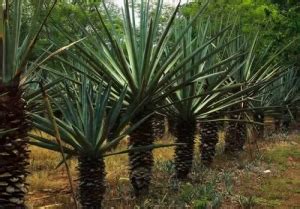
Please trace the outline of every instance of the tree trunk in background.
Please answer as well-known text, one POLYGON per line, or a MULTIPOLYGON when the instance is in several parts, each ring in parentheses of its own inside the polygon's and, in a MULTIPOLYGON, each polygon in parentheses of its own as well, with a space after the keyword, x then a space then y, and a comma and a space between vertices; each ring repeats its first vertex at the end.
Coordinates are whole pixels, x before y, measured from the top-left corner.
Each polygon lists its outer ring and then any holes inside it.
POLYGON ((154 136, 156 139, 160 139, 163 138, 163 137, 165 133, 165 116, 160 114, 155 114, 153 117, 152 125, 153 127, 154 136))
POLYGON ((202 164, 206 166, 210 166, 213 161, 215 155, 216 149, 216 145, 218 142, 218 126, 217 122, 204 122, 200 123, 200 130, 201 142, 200 146, 201 160, 202 164))
MULTIPOLYGON (((144 196, 144 195, 148 194, 149 190, 150 183, 152 175, 152 168, 154 163, 152 149, 148 150, 142 151, 133 151, 129 152, 130 170, 130 178, 132 186, 133 186, 136 197, 144 196)), ((145 121, 130 134, 129 143, 129 148, 137 148, 142 146, 146 146, 153 145, 154 139, 153 135, 152 122, 152 116, 145 121)), ((135 118, 135 121, 138 121, 142 119, 144 115, 140 115, 135 118)))
POLYGON ((29 129, 29 125, 27 119, 25 110, 26 104, 22 97, 22 91, 18 85, 4 85, 0 83, 0 207, 7 208, 25 208, 24 203, 24 196, 27 191, 25 180, 27 175, 28 155, 27 143, 28 143, 27 133, 29 129))
POLYGON ((195 138, 196 126, 196 122, 194 121, 190 121, 178 120, 175 126, 174 134, 176 138, 176 143, 184 143, 184 145, 182 145, 176 146, 175 151, 175 162, 176 178, 180 180, 182 180, 186 179, 192 168, 193 159, 194 147, 195 138))
MULTIPOLYGON (((253 118, 255 122, 262 123, 264 124, 264 118, 265 120, 264 113, 262 112, 256 112, 253 114, 253 118)), ((255 130, 257 133, 257 138, 262 139, 264 138, 265 130, 264 125, 256 125, 256 130, 255 130)))
POLYGON ((91 157, 82 155, 81 157, 80 155, 78 160, 79 166, 79 197, 80 203, 83 209, 100 209, 104 196, 106 188, 105 183, 105 165, 103 157, 91 157))
MULTIPOLYGON (((242 151, 246 141, 247 135, 247 128, 246 123, 242 122, 228 121, 228 126, 225 133, 225 153, 232 154, 242 151)), ((239 113, 232 113, 229 117, 229 119, 236 120, 243 120, 245 119, 243 113, 237 114, 239 113)), ((231 110, 240 109, 240 105, 231 108, 231 110)))

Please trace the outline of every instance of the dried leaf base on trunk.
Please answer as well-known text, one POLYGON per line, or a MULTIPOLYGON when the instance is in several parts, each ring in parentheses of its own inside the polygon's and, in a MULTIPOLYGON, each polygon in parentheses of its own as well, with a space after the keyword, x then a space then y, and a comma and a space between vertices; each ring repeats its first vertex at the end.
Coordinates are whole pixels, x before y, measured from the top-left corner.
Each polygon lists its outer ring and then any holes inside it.
MULTIPOLYGON (((138 151, 133 151, 129 152, 130 170, 130 178, 134 191, 136 197, 140 197, 144 196, 148 194, 152 175, 152 168, 154 163, 152 149, 148 150, 138 151)), ((129 143, 129 148, 137 148, 142 146, 146 146, 153 145, 154 139, 153 135, 152 122, 152 118, 149 118, 145 121, 137 128, 130 134, 129 143)), ((143 118, 142 116, 138 118, 143 118)))
POLYGON ((282 117, 282 132, 284 133, 288 133, 290 128, 291 121, 291 117, 288 112, 285 112, 282 117))
POLYGON ((105 186, 105 165, 104 161, 102 157, 97 157, 80 156, 78 160, 79 166, 78 164, 79 174, 79 198, 82 208, 87 209, 101 209, 101 206, 105 192, 106 187, 105 186))
POLYGON ((168 126, 168 132, 174 136, 175 136, 176 124, 176 120, 173 118, 167 118, 168 126))
POLYGON ((6 133, 0 135, 0 208, 25 208, 24 203, 24 196, 27 191, 25 180, 27 173, 26 169, 28 164, 27 134, 29 127, 26 117, 25 110, 26 105, 24 100, 22 98, 22 92, 17 85, 7 86, 0 84, 0 131, 6 131, 6 133))
POLYGON ((193 121, 188 121, 178 120, 175 126, 176 128, 174 132, 176 139, 176 143, 184 143, 184 145, 182 145, 176 146, 175 151, 175 164, 176 178, 180 180, 184 180, 187 179, 188 175, 190 172, 192 168, 193 159, 194 147, 195 139, 196 123, 193 121))
POLYGON ((215 155, 216 149, 216 145, 218 142, 218 126, 217 122, 202 122, 204 123, 200 123, 200 130, 201 142, 200 146, 201 160, 202 164, 206 166, 210 166, 213 161, 215 155))
MULTIPOLYGON (((225 153, 230 154, 234 154, 243 151, 247 136, 247 128, 245 123, 239 122, 229 122, 228 126, 226 130, 225 137, 225 153)), ((238 118, 237 114, 233 117, 238 118)))
POLYGON ((155 138, 159 139, 163 137, 165 133, 165 118, 164 116, 159 114, 155 114, 152 121, 153 133, 155 138))
POLYGON ((277 134, 281 132, 281 118, 279 117, 275 117, 274 120, 274 130, 275 128, 274 133, 277 134))

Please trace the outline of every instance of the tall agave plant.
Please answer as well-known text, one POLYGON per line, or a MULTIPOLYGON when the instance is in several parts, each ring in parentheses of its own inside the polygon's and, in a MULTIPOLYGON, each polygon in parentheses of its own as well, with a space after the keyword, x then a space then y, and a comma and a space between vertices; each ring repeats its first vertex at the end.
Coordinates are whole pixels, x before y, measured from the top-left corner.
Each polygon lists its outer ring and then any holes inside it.
MULTIPOLYGON (((204 62, 211 56, 219 51, 223 46, 212 51, 200 60, 194 60, 194 65, 182 71, 182 67, 188 62, 198 55, 203 49, 219 36, 219 33, 200 46, 194 49, 192 53, 184 59, 179 59, 184 54, 185 46, 180 43, 189 29, 203 10, 203 8, 186 24, 178 36, 177 40, 172 39, 175 21, 179 17, 178 12, 180 5, 175 8, 168 21, 165 25, 160 25, 160 19, 163 7, 162 1, 159 0, 152 11, 150 1, 141 1, 139 13, 136 12, 135 2, 130 6, 128 0, 126 0, 123 13, 123 21, 124 33, 120 33, 116 34, 114 28, 108 30, 99 11, 99 20, 102 24, 103 30, 98 30, 94 24, 91 24, 91 30, 85 30, 85 34, 91 34, 90 38, 83 43, 77 45, 77 54, 69 53, 69 58, 79 61, 85 65, 86 71, 95 75, 93 79, 100 77, 108 78, 113 82, 112 87, 117 93, 124 83, 128 83, 128 92, 126 96, 126 100, 130 105, 134 100, 144 104, 139 107, 132 121, 134 123, 155 110, 158 104, 162 104, 166 97, 173 92, 198 80, 203 80, 213 69, 204 72, 196 74, 188 79, 181 79, 181 82, 177 82, 179 77, 183 77, 195 67, 204 62), (170 45, 172 46, 168 51, 164 50, 170 45)), ((152 173, 153 159, 152 150, 145 151, 133 151, 129 153, 130 167, 130 177, 136 196, 144 195, 148 193, 152 173)), ((154 141, 152 125, 152 118, 150 118, 130 134, 129 146, 135 148, 142 146, 152 145, 154 141)), ((61 58, 64 63, 72 67, 76 70, 81 71, 70 62, 61 58)), ((110 27, 114 25, 113 19, 109 18, 110 27)), ((74 40, 70 34, 68 36, 70 40, 74 40)))
POLYGON ((0 206, 6 208, 24 208, 24 197, 26 190, 25 179, 27 175, 26 166, 28 165, 27 132, 29 128, 29 124, 27 120, 26 109, 26 101, 22 98, 24 90, 22 86, 25 79, 23 75, 28 63, 30 53, 37 40, 39 34, 50 12, 45 12, 44 8, 45 0, 34 1, 32 8, 32 15, 29 21, 26 21, 26 27, 23 26, 25 22, 22 17, 24 2, 23 0, 14 1, 0 0, 1 5, 0 14, 1 18, 0 27, 0 58, 1 62, 0 79, 0 171, 0 206), (36 21, 42 19, 42 22, 36 21))
MULTIPOLYGON (((276 121, 279 121, 278 131, 282 129, 281 123, 285 123, 286 126, 288 126, 289 122, 293 116, 292 111, 296 109, 299 104, 300 99, 299 94, 299 88, 300 90, 298 71, 294 68, 290 68, 287 72, 282 75, 267 88, 262 91, 261 95, 258 95, 249 101, 249 106, 252 112, 254 119, 258 122, 263 123, 265 115, 274 117, 276 121), (285 122, 280 120, 285 119, 285 122)), ((255 132, 256 130, 258 138, 263 138, 264 134, 264 126, 257 126, 255 132)))
MULTIPOLYGON (((251 95, 247 96, 252 97, 255 95, 259 95, 263 88, 267 86, 277 79, 280 74, 284 72, 285 68, 281 67, 278 63, 274 62, 276 58, 287 46, 283 49, 275 52, 271 52, 271 45, 261 52, 257 52, 256 47, 258 43, 258 36, 256 36, 250 45, 247 43, 245 38, 240 40, 234 44, 228 49, 229 53, 232 49, 234 51, 243 48, 244 51, 248 51, 247 55, 240 60, 245 63, 231 78, 233 82, 246 84, 237 91, 242 91, 243 88, 247 88, 247 85, 252 85, 261 83, 260 88, 256 92, 251 95)), ((247 127, 244 121, 249 120, 250 116, 244 111, 235 111, 238 110, 246 110, 249 105, 247 100, 232 107, 230 111, 232 112, 229 116, 230 121, 228 123, 227 129, 225 133, 225 153, 234 153, 242 151, 247 137, 247 127)))
MULTIPOLYGON (((200 127, 201 143, 200 147, 202 163, 206 165, 210 165, 213 159, 215 152, 215 146, 218 141, 218 126, 217 121, 222 118, 222 111, 231 106, 240 102, 241 95, 247 95, 258 86, 253 86, 237 93, 225 96, 227 93, 239 86, 227 80, 236 70, 242 67, 244 63, 239 63, 238 60, 242 54, 237 52, 232 54, 227 57, 221 56, 222 50, 206 59, 205 62, 195 66, 194 64, 195 60, 201 60, 217 48, 224 45, 229 44, 236 39, 229 41, 225 39, 227 33, 225 33, 209 45, 204 48, 198 56, 183 65, 181 70, 193 67, 193 71, 191 71, 181 78, 177 78, 177 82, 181 82, 181 79, 188 79, 199 73, 210 72, 205 79, 197 81, 190 85, 183 88, 168 96, 166 100, 165 110, 174 126, 172 129, 177 141, 181 143, 185 143, 185 146, 177 146, 175 152, 175 161, 176 177, 180 179, 185 179, 190 171, 192 167, 194 139, 196 128, 196 122, 200 120, 200 127)), ((182 43, 188 46, 185 51, 181 59, 185 59, 192 52, 194 47, 202 46, 211 36, 211 31, 210 21, 206 21, 198 26, 194 32, 191 28, 182 43)), ((225 29, 221 27, 220 31, 225 29)))
POLYGON ((164 136, 166 130, 165 121, 165 115, 162 114, 158 114, 158 113, 154 115, 153 120, 152 126, 153 128, 154 137, 160 139, 164 136))
MULTIPOLYGON (((74 156, 78 158, 79 184, 79 198, 82 208, 95 209, 101 208, 102 201, 105 191, 105 168, 104 157, 130 132, 146 119, 145 118, 130 126, 127 126, 130 119, 133 115, 136 108, 130 108, 124 112, 122 110, 127 89, 125 86, 118 97, 111 92, 111 85, 107 86, 103 83, 95 87, 92 82, 84 78, 81 85, 69 83, 61 91, 61 97, 54 100, 54 106, 62 112, 62 119, 55 118, 61 138, 64 144, 63 150, 69 158, 74 156), (108 135, 113 127, 115 132, 115 138, 108 140, 108 135), (118 117, 121 117, 120 122, 116 124, 118 117)), ((44 132, 51 136, 55 137, 55 133, 51 120, 36 113, 31 113, 31 117, 35 128, 44 132)), ((49 139, 49 137, 45 137, 33 134, 30 134, 32 144, 40 147, 59 152, 61 147, 57 142, 49 139)))

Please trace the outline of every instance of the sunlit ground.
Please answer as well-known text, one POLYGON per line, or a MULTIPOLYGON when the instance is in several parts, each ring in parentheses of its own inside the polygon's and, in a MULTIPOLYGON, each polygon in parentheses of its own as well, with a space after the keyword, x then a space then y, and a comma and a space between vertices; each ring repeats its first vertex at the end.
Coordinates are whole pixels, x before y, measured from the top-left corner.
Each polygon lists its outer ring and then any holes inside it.
MULTIPOLYGON (((174 171, 172 161, 174 152, 172 147, 154 150, 155 162, 151 192, 148 199, 138 200, 133 199, 131 187, 128 177, 128 160, 127 155, 112 156, 106 159, 107 179, 107 190, 104 204, 104 208, 125 208, 131 209, 139 205, 147 208, 198 208, 202 205, 218 206, 222 208, 245 208, 249 206, 259 208, 263 207, 284 208, 290 208, 300 206, 300 137, 298 132, 287 137, 283 135, 277 135, 260 142, 256 145, 248 146, 245 153, 236 157, 228 157, 222 154, 223 146, 222 140, 218 145, 216 158, 212 169, 206 169, 200 166, 199 159, 198 142, 195 146, 195 163, 189 182, 177 184, 169 179, 174 171)), ((32 151, 30 169, 31 173, 28 179, 29 187, 28 204, 29 208, 38 208, 45 205, 51 208, 74 208, 70 194, 65 167, 56 168, 57 164, 61 158, 59 154, 31 146, 32 151)), ((74 187, 77 185, 76 175, 76 159, 69 161, 74 187)), ((173 138, 167 134, 159 143, 171 143, 173 138)), ((119 149, 126 148, 125 141, 119 149)))

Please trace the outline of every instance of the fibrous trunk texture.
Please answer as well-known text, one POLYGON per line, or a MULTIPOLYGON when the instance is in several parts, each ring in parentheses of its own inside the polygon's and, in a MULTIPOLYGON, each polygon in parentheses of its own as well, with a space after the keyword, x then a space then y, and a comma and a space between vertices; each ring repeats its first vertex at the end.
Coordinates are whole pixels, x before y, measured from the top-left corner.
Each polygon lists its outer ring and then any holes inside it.
MULTIPOLYGON (((130 170, 130 178, 136 197, 140 197, 148 194, 149 190, 150 183, 152 175, 152 168, 154 163, 152 149, 143 150, 133 151, 129 152, 130 170)), ((153 145, 154 139, 153 135, 152 122, 152 116, 146 120, 137 128, 130 134, 129 141, 129 148, 134 149, 142 146, 146 146, 153 145)), ((137 121, 143 118, 141 115, 135 118, 137 121)))
POLYGON ((22 98, 22 90, 16 85, 7 86, 0 84, 0 133, 0 151, 0 208, 25 208, 24 203, 24 196, 27 190, 25 180, 27 173, 26 169, 28 164, 28 154, 27 143, 28 141, 27 134, 29 127, 26 116, 25 110, 26 106, 25 102, 22 98))
POLYGON ((286 133, 290 130, 289 129, 290 126, 291 120, 290 116, 288 112, 284 112, 282 118, 282 130, 285 134, 286 133))
POLYGON ((200 122, 200 127, 201 145, 200 143, 201 160, 202 164, 206 166, 210 166, 213 161, 213 159, 215 155, 216 149, 216 145, 218 142, 218 126, 217 122, 203 122, 201 124, 200 122))
POLYGON ((274 125, 275 131, 273 132, 278 133, 279 133, 281 129, 281 121, 280 117, 274 117, 274 125))
POLYGON ((152 121, 153 131, 154 137, 159 139, 163 137, 165 133, 165 117, 163 115, 159 114, 155 114, 152 121))
MULTIPOLYGON (((247 128, 245 123, 244 122, 228 121, 228 126, 225 133, 225 153, 232 154, 242 151, 246 141, 247 135, 247 128)), ((236 113, 232 113, 229 117, 229 119, 236 120, 243 120, 244 118, 243 113, 238 114, 236 113)), ((236 109, 240 109, 240 105, 234 108, 236 109)))
POLYGON ((78 164, 79 174, 79 197, 80 203, 83 209, 100 209, 102 203, 106 188, 105 183, 105 165, 103 157, 89 157, 84 155, 80 155, 78 160, 79 166, 78 164))
MULTIPOLYGON (((263 124, 264 122, 264 113, 262 112, 256 112, 255 114, 254 112, 253 118, 255 122, 261 123, 263 124)), ((257 138, 262 139, 264 138, 264 125, 258 125, 257 126, 257 131, 256 129, 257 133, 257 138)))
POLYGON ((175 151, 175 164, 176 178, 180 180, 185 180, 190 172, 192 168, 193 159, 195 136, 196 127, 196 123, 194 121, 190 121, 180 120, 180 119, 176 122, 175 127, 174 134, 176 138, 176 143, 184 143, 184 145, 182 145, 176 146, 175 151))
POLYGON ((176 124, 176 120, 173 118, 168 117, 167 119, 168 123, 168 132, 174 136, 175 136, 176 125, 174 124, 176 124))

